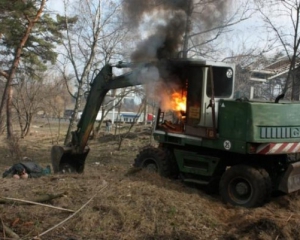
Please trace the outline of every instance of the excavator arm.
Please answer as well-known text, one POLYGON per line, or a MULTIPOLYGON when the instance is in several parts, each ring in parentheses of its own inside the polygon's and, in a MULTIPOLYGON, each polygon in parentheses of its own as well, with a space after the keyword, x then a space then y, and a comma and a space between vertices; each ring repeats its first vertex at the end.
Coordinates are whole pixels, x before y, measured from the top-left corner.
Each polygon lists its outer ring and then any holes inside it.
MULTIPOLYGON (((82 173, 84 170, 85 160, 89 152, 89 148, 87 143, 98 113, 103 103, 105 97, 108 91, 113 89, 122 88, 144 84, 143 80, 140 76, 141 71, 145 66, 145 65, 137 67, 129 73, 114 77, 113 77, 111 65, 105 65, 97 75, 91 84, 91 88, 87 98, 86 104, 80 119, 77 125, 77 129, 73 132, 71 142, 66 146, 53 146, 51 150, 51 160, 54 173, 63 172, 75 172, 82 173)), ((127 67, 120 64, 115 67, 127 67)))

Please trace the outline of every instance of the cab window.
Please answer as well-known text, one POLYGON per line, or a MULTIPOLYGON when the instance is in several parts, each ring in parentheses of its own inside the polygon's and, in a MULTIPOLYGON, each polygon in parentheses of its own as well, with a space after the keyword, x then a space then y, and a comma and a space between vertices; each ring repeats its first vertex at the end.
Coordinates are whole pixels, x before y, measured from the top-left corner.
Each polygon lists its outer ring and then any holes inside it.
POLYGON ((208 73, 207 84, 206 93, 208 97, 211 97, 212 93, 211 82, 211 70, 212 68, 213 73, 214 93, 214 97, 219 98, 227 98, 231 96, 232 95, 233 87, 233 71, 231 68, 225 67, 213 67, 209 69, 208 73))

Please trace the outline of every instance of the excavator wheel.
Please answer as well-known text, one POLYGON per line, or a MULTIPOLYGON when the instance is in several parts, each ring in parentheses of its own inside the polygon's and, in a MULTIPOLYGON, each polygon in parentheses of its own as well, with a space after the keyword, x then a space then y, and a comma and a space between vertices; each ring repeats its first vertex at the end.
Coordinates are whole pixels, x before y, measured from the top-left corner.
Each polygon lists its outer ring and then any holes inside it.
POLYGON ((266 203, 270 202, 272 194, 272 183, 269 173, 263 168, 257 168, 258 170, 264 178, 264 180, 266 188, 265 197, 265 201, 266 203))
POLYGON ((179 170, 173 151, 174 150, 170 148, 163 148, 163 151, 165 151, 167 160, 170 167, 170 178, 174 179, 178 179, 179 175, 179 170))
POLYGON ((139 168, 143 168, 150 171, 159 173, 162 176, 166 177, 170 177, 171 173, 170 162, 167 156, 166 151, 160 148, 155 148, 151 146, 148 146, 140 151, 135 160, 133 166, 139 168))
POLYGON ((270 179, 264 170, 245 165, 236 165, 226 170, 221 179, 220 184, 220 194, 224 202, 233 205, 249 208, 255 207, 262 206, 269 197, 270 191, 270 179))

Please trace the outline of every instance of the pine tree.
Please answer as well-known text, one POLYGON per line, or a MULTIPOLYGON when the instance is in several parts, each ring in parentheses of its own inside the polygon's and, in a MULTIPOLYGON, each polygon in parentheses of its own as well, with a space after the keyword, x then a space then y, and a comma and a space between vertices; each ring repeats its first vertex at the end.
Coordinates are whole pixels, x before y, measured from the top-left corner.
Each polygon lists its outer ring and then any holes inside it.
MULTIPOLYGON (((0 75, 6 79, 6 82, 0 105, 0 127, 3 133, 4 117, 4 107, 6 103, 6 109, 7 131, 8 137, 12 136, 13 132, 11 120, 11 103, 12 93, 11 86, 15 76, 18 71, 27 74, 33 75, 35 71, 46 71, 48 63, 53 64, 56 62, 57 54, 55 51, 56 46, 62 42, 62 32, 64 29, 64 22, 62 17, 58 16, 54 19, 50 14, 46 13, 46 0, 1 0, 0 5, 0 75)), ((71 18, 67 20, 72 23, 76 21, 76 18, 71 18)))

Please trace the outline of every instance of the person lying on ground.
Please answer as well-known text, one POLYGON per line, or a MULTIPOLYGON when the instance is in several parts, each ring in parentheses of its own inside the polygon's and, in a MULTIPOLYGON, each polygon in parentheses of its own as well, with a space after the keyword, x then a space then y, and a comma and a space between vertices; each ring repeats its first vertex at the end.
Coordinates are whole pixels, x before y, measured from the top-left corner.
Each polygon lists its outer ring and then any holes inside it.
POLYGON ((48 166, 44 169, 33 161, 25 161, 27 162, 22 162, 15 164, 5 171, 2 175, 3 178, 10 177, 17 179, 37 178, 42 176, 47 175, 51 173, 51 169, 50 166, 48 166))

